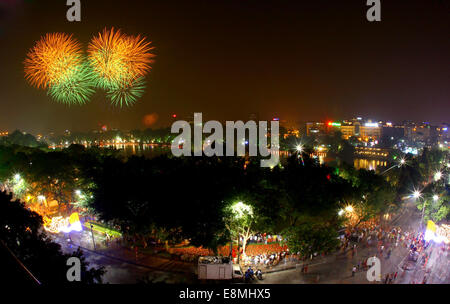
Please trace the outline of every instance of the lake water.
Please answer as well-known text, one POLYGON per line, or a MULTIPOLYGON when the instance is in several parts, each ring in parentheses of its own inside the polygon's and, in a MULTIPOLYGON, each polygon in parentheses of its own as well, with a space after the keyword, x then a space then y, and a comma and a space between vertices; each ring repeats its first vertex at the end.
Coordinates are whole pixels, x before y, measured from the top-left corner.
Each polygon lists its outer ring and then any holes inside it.
MULTIPOLYGON (((170 147, 169 145, 149 144, 140 145, 138 144, 113 144, 115 145, 104 146, 106 147, 121 150, 121 154, 127 157, 134 155, 144 156, 148 158, 156 157, 167 153, 171 153, 170 147)), ((387 167, 387 161, 383 160, 372 159, 366 158, 355 158, 353 164, 356 169, 360 169, 375 170, 377 171, 387 167)), ((326 159, 325 155, 319 155, 318 159, 320 163, 324 163, 325 159, 326 159)), ((283 158, 287 157, 291 153, 286 153, 280 152, 280 157, 283 158)))

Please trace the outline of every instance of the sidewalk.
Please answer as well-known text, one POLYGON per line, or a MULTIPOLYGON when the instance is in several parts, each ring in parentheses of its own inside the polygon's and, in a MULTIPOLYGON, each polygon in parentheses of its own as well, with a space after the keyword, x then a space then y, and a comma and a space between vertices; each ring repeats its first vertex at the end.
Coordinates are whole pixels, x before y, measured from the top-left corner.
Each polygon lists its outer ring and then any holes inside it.
MULTIPOLYGON (((189 273, 191 274, 196 272, 196 265, 191 263, 164 258, 138 252, 136 256, 135 251, 111 241, 109 246, 105 246, 104 239, 97 235, 94 236, 95 240, 95 249, 92 241, 89 241, 89 234, 80 234, 78 235, 71 235, 72 240, 71 245, 74 250, 78 247, 85 251, 130 264, 147 268, 147 269, 177 273, 189 273)), ((64 239, 58 238, 60 244, 67 247, 71 244, 64 239)))

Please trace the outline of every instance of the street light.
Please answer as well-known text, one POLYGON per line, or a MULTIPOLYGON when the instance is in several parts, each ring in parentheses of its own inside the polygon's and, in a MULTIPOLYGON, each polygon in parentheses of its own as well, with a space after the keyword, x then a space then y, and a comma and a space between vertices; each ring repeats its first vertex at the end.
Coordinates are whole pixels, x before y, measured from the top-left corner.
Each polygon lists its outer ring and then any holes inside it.
POLYGON ((244 212, 248 213, 251 217, 253 215, 253 211, 251 206, 247 205, 242 202, 238 202, 234 204, 233 204, 231 208, 232 208, 234 215, 236 218, 240 218, 244 216, 245 215, 244 212))
POLYGON ((400 168, 404 165, 406 164, 406 160, 403 158, 398 162, 400 163, 396 164, 382 172, 381 175, 396 167, 400 168))
POLYGON ((94 238, 93 228, 93 224, 91 223, 90 222, 91 233, 93 245, 94 247, 94 251, 96 250, 96 246, 94 238))
POLYGON ((346 211, 350 213, 352 213, 354 209, 353 208, 351 205, 349 205, 345 208, 345 212, 346 211))
POLYGON ((304 165, 303 153, 304 149, 303 145, 299 144, 298 144, 295 149, 296 149, 298 157, 299 158, 302 160, 302 165, 304 165))
POLYGON ((338 211, 338 215, 341 216, 343 215, 345 211, 342 209, 341 209, 338 211))
POLYGON ((437 171, 434 175, 434 180, 437 181, 441 179, 442 175, 443 174, 439 171, 437 171))
POLYGON ((421 193, 417 190, 416 189, 413 193, 413 197, 416 199, 420 198, 421 197, 421 193))
POLYGON ((439 196, 437 195, 433 195, 433 201, 438 201, 439 200, 439 196))

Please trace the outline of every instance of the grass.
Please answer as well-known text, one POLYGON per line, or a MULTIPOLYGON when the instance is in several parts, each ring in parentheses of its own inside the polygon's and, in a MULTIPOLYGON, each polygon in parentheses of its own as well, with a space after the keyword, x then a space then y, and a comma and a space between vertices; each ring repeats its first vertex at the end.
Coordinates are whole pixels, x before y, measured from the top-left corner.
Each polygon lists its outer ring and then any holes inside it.
POLYGON ((114 237, 120 237, 122 234, 118 231, 114 229, 101 225, 97 223, 91 222, 84 222, 83 225, 88 229, 92 228, 90 227, 91 223, 93 227, 92 229, 97 232, 103 233, 104 234, 108 233, 110 235, 114 237))

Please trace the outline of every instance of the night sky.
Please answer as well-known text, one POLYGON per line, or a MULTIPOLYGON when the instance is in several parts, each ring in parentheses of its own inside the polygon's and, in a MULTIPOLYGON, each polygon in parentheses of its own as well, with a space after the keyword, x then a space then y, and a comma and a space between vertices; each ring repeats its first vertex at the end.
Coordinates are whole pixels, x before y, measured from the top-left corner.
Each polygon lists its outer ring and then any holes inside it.
POLYGON ((407 119, 440 123, 449 121, 450 87, 450 3, 445 0, 408 1, 404 0, 382 0, 382 21, 369 23, 366 19, 366 0, 336 1, 227 0, 141 1, 82 0, 82 21, 69 23, 66 19, 66 0, 0 0, 0 131, 19 129, 33 133, 69 130, 87 131, 103 125, 123 129, 145 128, 142 119, 147 114, 155 113, 160 117, 154 127, 170 123, 171 114, 176 113, 181 119, 195 112, 204 112, 204 119, 234 120, 241 119, 248 120, 251 113, 258 113, 260 119, 269 119, 274 116, 290 121, 301 121, 350 118, 357 115, 378 119, 400 121, 407 119), (31 87, 24 79, 23 62, 28 51, 41 36, 49 32, 73 33, 86 49, 91 37, 104 29, 113 26, 133 35, 142 34, 154 43, 156 56, 151 73, 147 77, 148 85, 146 94, 133 108, 120 109, 109 106, 104 93, 98 90, 89 105, 68 107, 53 102, 44 91, 31 87))

